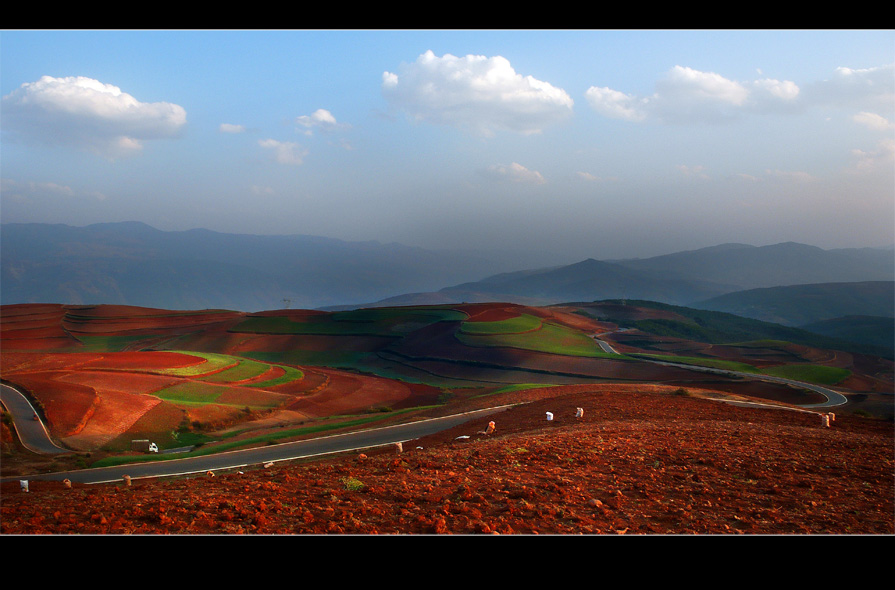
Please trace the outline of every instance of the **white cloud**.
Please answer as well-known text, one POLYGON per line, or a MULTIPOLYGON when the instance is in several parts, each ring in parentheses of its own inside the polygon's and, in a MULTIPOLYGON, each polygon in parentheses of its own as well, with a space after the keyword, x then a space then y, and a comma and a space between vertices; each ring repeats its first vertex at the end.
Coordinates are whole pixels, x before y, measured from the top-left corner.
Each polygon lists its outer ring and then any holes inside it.
POLYGON ((301 165, 308 152, 298 144, 290 142, 282 142, 272 139, 265 139, 258 142, 261 147, 272 151, 274 155, 274 159, 279 163, 293 165, 301 165))
POLYGON ((399 73, 384 72, 382 86, 383 95, 396 107, 403 110, 416 120, 464 128, 484 136, 491 136, 498 131, 510 131, 526 134, 539 133, 549 126, 564 120, 572 113, 573 101, 565 91, 546 82, 516 73, 508 60, 500 56, 490 57, 471 55, 459 57, 448 54, 438 57, 428 50, 413 63, 402 65, 399 73))
POLYGON ((513 182, 532 184, 544 184, 546 181, 540 172, 530 170, 519 164, 514 162, 509 165, 494 165, 481 172, 484 175, 492 179, 501 180, 507 180, 513 182))
POLYGON ((696 166, 678 165, 677 168, 681 173, 683 175, 689 177, 694 177, 702 179, 708 179, 709 177, 705 170, 704 166, 698 165, 696 166))
POLYGON ((310 115, 303 115, 296 118, 296 123, 306 128, 307 134, 311 134, 313 129, 319 129, 322 131, 332 131, 341 128, 349 127, 349 125, 337 122, 336 118, 327 109, 318 109, 310 115))
POLYGON ((35 197, 47 199, 47 202, 55 201, 59 199, 85 199, 106 200, 107 196, 99 191, 79 191, 69 186, 51 182, 20 182, 9 179, 1 179, 0 184, 0 192, 4 199, 12 199, 21 201, 30 200, 35 197))
POLYGON ((592 107, 599 113, 610 118, 627 120, 636 122, 644 120, 648 114, 647 108, 648 99, 639 99, 606 87, 590 87, 585 94, 586 98, 592 107))
POLYGON ((895 95, 895 66, 889 65, 879 67, 860 69, 838 67, 830 78, 811 85, 806 90, 808 104, 826 106, 830 105, 855 107, 864 110, 886 109, 891 111, 895 95))
POLYGON ((852 116, 853 121, 861 125, 870 129, 883 131, 895 128, 895 124, 894 124, 886 118, 874 113, 866 112, 861 112, 852 116))
POLYGON ((698 71, 688 67, 675 66, 657 84, 657 93, 664 100, 672 102, 677 101, 696 102, 733 105, 741 105, 747 100, 748 90, 741 84, 727 79, 715 73, 698 71))
POLYGON ((587 99, 592 108, 607 117, 635 121, 654 119, 672 123, 720 121, 748 112, 765 111, 793 107, 801 91, 794 82, 764 79, 742 84, 712 72, 704 72, 687 67, 675 66, 657 81, 654 94, 648 97, 637 97, 606 87, 590 87, 586 92, 587 99))
POLYGON ((146 140, 176 137, 186 125, 186 111, 178 105, 165 102, 143 103, 115 86, 84 77, 56 78, 44 75, 36 82, 25 84, 2 98, 2 124, 4 129, 19 134, 22 138, 50 144, 60 144, 86 148, 107 157, 119 157, 139 152, 146 140))
POLYGON ((219 131, 224 133, 228 133, 237 134, 245 132, 245 128, 243 125, 235 124, 222 123, 219 127, 219 131))
POLYGON ((851 152, 857 159, 854 170, 860 172, 866 172, 881 169, 891 171, 894 163, 895 165, 895 140, 889 139, 885 139, 880 141, 876 150, 871 151, 859 150, 856 149, 851 152))
POLYGON ((600 177, 584 171, 580 171, 576 173, 579 178, 588 182, 616 182, 620 179, 617 177, 600 177))

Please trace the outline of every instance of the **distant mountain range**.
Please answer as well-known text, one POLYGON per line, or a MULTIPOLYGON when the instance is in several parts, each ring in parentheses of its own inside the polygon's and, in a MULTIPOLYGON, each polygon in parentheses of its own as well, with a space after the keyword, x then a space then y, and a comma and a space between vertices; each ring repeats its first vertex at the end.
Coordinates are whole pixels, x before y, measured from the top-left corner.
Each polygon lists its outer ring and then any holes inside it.
POLYGON ((311 308, 379 299, 407 292, 438 289, 445 285, 480 278, 507 269, 504 263, 471 254, 433 251, 393 243, 355 242, 305 235, 267 236, 220 233, 202 229, 183 231, 160 231, 142 223, 126 222, 75 227, 55 224, 3 224, 0 228, 0 249, 2 268, 0 300, 4 304, 38 302, 81 304, 113 303, 172 309, 195 309, 218 308, 245 311, 292 308, 311 308))
POLYGON ((535 305, 542 305, 572 301, 591 301, 607 299, 636 299, 699 307, 699 303, 727 294, 756 288, 821 283, 895 281, 895 251, 890 248, 864 248, 827 250, 792 242, 759 247, 736 244, 729 244, 643 259, 600 261, 589 259, 572 265, 500 274, 479 281, 443 288, 427 297, 420 293, 389 299, 375 304, 400 305, 405 301, 426 302, 472 302, 500 300, 535 305))
POLYGON ((872 316, 890 318, 895 317, 895 281, 866 281, 859 282, 823 283, 750 289, 727 294, 693 304, 696 308, 726 312, 741 316, 789 326, 804 326, 846 316, 872 316))
MULTIPOLYGON (((436 251, 380 242, 351 242, 312 236, 265 236, 219 233, 201 229, 176 232, 161 231, 141 223, 131 222, 76 227, 44 224, 4 224, 0 229, 2 268, 0 303, 48 302, 81 304, 114 303, 173 309, 219 308, 246 311, 286 308, 322 308, 497 301, 539 305, 608 299, 641 299, 685 306, 738 291, 815 283, 895 281, 894 249, 868 248, 827 250, 803 244, 789 243, 757 247, 735 243, 643 259, 605 260, 588 259, 573 264, 525 270, 514 269, 495 256, 436 251)), ((877 312, 851 311, 874 316, 877 312)))

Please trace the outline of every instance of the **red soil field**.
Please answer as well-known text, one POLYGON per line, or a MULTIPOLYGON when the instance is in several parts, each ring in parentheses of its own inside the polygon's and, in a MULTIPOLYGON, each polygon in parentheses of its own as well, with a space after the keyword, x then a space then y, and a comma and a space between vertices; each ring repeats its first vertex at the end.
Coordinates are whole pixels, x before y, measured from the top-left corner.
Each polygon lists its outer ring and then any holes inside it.
POLYGON ((388 534, 411 535, 895 535, 895 466, 891 423, 851 416, 838 416, 832 428, 823 428, 814 412, 736 406, 710 399, 714 393, 693 389, 688 396, 674 395, 672 388, 644 385, 577 385, 472 399, 452 411, 514 402, 512 409, 404 445, 400 454, 390 447, 321 458, 196 476, 65 488, 60 482, 31 481, 29 493, 22 492, 17 481, 2 484, 1 534, 360 535, 388 534), (492 436, 481 435, 490 419, 497 427, 492 436), (582 418, 574 418, 577 406, 585 410, 582 418), (544 419, 548 410, 556 416, 550 423, 544 419))
POLYGON ((287 406, 288 410, 297 411, 309 416, 324 417, 333 415, 358 413, 377 407, 397 409, 433 403, 441 392, 438 388, 422 385, 405 383, 377 377, 359 375, 333 369, 316 368, 315 372, 326 375, 325 385, 316 391, 302 395, 287 406))
POLYGON ((499 321, 518 317, 521 313, 519 306, 512 304, 486 303, 482 304, 465 304, 456 308, 468 314, 469 318, 465 321, 476 322, 486 322, 499 321))
MULTIPOLYGON (((76 434, 84 427, 95 411, 98 403, 96 391, 91 387, 74 383, 67 383, 56 379, 66 376, 64 372, 48 372, 15 375, 14 383, 26 389, 39 403, 48 427, 54 435, 62 438, 76 434)), ((11 380, 7 374, 3 377, 11 380)))

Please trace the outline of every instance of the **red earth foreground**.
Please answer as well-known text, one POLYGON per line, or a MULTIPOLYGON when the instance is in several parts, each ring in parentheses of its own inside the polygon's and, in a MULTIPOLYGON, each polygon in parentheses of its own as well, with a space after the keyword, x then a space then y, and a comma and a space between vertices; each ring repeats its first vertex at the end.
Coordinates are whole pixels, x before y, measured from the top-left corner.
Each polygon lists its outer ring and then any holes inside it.
POLYGON ((463 402, 476 407, 525 402, 492 416, 497 430, 485 436, 488 419, 470 422, 432 437, 404 443, 403 449, 385 448, 318 459, 197 476, 67 487, 60 482, 31 481, 25 493, 17 482, 3 483, 0 528, 1 534, 179 534, 322 534, 502 534, 621 534, 652 535, 675 534, 895 534, 895 465, 892 422, 849 414, 837 415, 829 428, 824 427, 817 413, 786 406, 739 406, 717 400, 721 393, 647 385, 579 385, 522 391, 463 402))

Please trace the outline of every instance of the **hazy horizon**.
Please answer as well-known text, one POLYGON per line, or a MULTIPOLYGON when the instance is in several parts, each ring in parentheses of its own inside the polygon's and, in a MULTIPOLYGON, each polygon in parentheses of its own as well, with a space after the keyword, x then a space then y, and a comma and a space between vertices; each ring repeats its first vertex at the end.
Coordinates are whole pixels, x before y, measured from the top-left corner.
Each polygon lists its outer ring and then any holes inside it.
POLYGON ((203 228, 223 233, 324 236, 349 241, 393 242, 435 250, 484 249, 552 252, 569 260, 641 258, 733 242, 759 246, 794 241, 824 248, 885 247, 895 242, 895 30, 731 30, 211 31, 1 31, 2 161, 2 223, 63 223, 75 226, 135 220, 167 232, 203 228))

